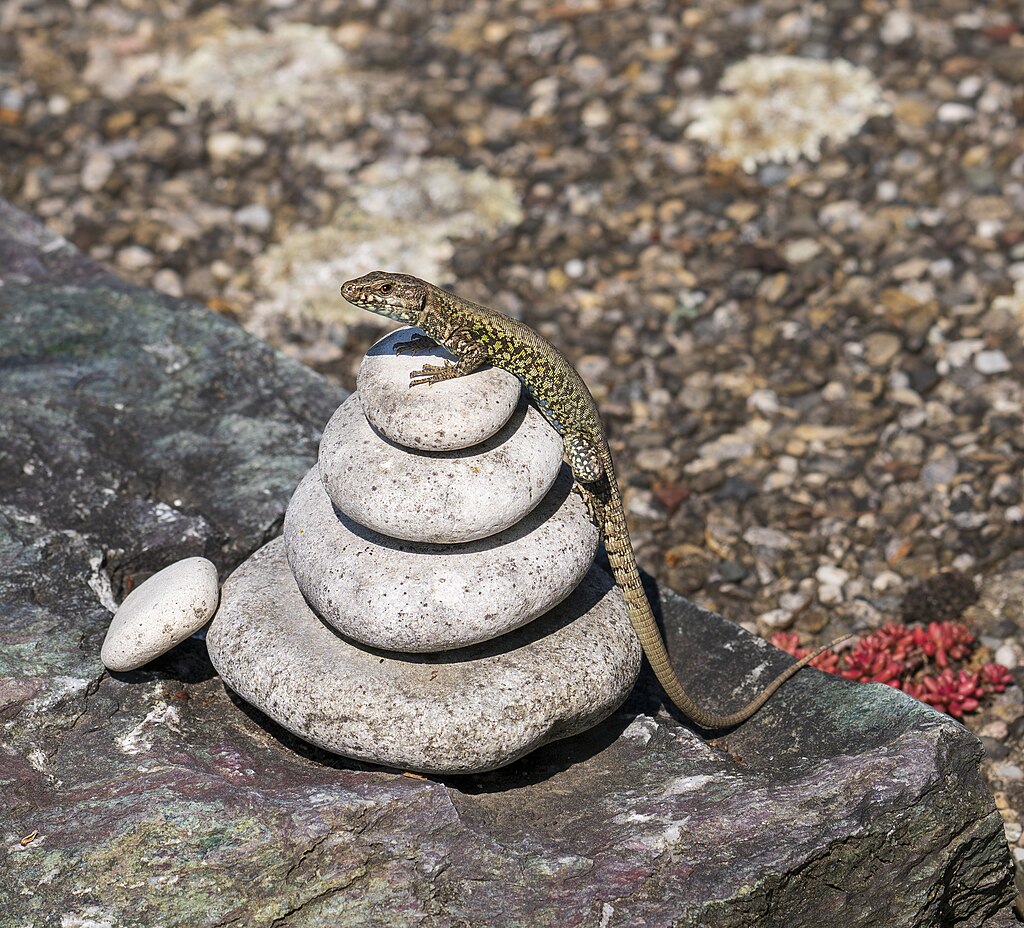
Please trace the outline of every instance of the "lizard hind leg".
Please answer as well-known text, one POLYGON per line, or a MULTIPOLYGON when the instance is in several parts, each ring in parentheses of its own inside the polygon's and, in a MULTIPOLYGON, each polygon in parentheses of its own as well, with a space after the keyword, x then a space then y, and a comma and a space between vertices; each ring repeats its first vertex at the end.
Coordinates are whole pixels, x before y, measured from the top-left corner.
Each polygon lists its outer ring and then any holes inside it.
POLYGON ((577 480, 573 484, 572 491, 580 496, 587 510, 588 516, 591 521, 598 529, 603 531, 603 506, 591 488, 577 480))

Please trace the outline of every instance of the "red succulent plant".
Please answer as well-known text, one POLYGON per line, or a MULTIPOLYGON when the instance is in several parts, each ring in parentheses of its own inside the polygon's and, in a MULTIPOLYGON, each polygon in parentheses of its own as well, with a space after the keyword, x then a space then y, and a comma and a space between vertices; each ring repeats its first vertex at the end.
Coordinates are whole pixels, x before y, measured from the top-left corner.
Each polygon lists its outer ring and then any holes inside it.
MULTIPOLYGON (((976 670, 964 666, 976 649, 974 635, 960 622, 940 621, 911 626, 891 622, 859 640, 854 647, 840 657, 832 652, 823 652, 810 665, 853 681, 883 683, 900 689, 939 710, 958 718, 977 709, 985 698, 1005 689, 1015 681, 1007 668, 995 663, 984 663, 976 670)), ((771 639, 772 644, 799 658, 806 656, 811 650, 799 645, 798 634, 791 632, 778 632, 771 639)))

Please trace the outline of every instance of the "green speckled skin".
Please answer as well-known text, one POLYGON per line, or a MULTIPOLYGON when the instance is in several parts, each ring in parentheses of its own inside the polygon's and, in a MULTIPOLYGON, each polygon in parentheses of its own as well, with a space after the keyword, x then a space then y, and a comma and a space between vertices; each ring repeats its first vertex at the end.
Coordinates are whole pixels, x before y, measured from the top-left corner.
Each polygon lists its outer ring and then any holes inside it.
MULTIPOLYGON (((443 346, 458 359, 456 363, 426 366, 410 375, 411 385, 427 385, 468 374, 486 363, 507 370, 521 380, 544 416, 563 438, 565 456, 575 479, 575 487, 602 533, 613 575, 623 593, 629 616, 657 678, 679 710, 705 729, 732 728, 752 716, 782 684, 817 655, 819 651, 790 666, 745 706, 725 715, 704 710, 687 694, 674 671, 642 585, 631 544, 610 453, 596 405, 587 386, 568 360, 552 345, 528 326, 499 312, 461 298, 412 276, 376 271, 342 285, 342 295, 353 304, 422 330, 429 339, 443 346)), ((404 347, 414 352, 431 342, 416 337, 404 347)))

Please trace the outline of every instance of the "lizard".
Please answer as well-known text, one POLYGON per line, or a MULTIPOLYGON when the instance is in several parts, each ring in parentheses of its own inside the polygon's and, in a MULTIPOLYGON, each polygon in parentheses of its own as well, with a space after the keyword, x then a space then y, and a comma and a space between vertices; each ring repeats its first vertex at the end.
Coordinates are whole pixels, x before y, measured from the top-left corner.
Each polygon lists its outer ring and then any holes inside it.
POLYGON ((440 365, 426 364, 410 374, 410 387, 429 385, 470 374, 486 364, 506 370, 519 379, 538 408, 562 439, 565 459, 572 473, 575 492, 580 496, 600 532, 615 582, 624 596, 627 613, 657 679, 677 708, 704 730, 730 729, 752 717, 786 681, 837 641, 816 650, 785 669, 745 706, 725 714, 704 709, 687 693, 673 669, 643 586, 631 543, 608 442, 605 438, 597 405, 583 379, 568 360, 546 339, 522 322, 409 275, 376 271, 343 283, 340 294, 351 304, 422 331, 395 348, 400 353, 418 353, 440 345, 457 359, 440 365))

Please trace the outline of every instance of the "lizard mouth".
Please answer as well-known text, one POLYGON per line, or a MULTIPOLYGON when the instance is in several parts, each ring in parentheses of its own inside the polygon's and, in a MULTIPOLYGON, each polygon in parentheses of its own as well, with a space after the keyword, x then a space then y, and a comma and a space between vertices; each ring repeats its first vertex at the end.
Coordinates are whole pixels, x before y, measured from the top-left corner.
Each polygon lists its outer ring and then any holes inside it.
POLYGON ((341 285, 341 295, 349 302, 357 305, 361 305, 367 303, 369 294, 360 291, 354 281, 347 281, 341 285))

